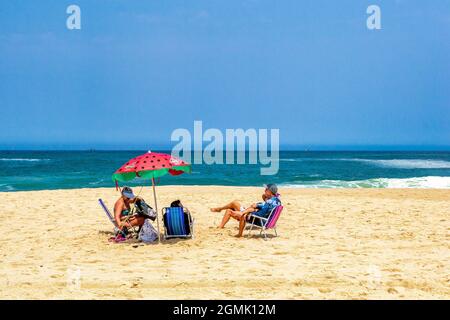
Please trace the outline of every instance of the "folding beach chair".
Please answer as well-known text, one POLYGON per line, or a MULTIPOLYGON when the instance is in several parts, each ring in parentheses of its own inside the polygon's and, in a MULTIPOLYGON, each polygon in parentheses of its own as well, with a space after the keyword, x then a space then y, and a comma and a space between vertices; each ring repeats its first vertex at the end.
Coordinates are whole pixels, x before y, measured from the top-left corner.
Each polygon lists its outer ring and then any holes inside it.
POLYGON ((249 222, 251 226, 248 233, 249 238, 250 234, 254 227, 259 228, 260 228, 260 236, 263 232, 264 236, 264 239, 267 239, 267 235, 266 230, 271 229, 273 229, 275 233, 275 236, 277 236, 276 225, 278 219, 283 209, 283 206, 279 205, 272 209, 272 210, 267 218, 261 217, 254 215, 250 214, 250 222, 249 222))
POLYGON ((164 239, 173 238, 194 238, 194 221, 191 216, 190 212, 186 208, 180 207, 167 207, 162 209, 162 213, 164 224, 164 239))
MULTIPOLYGON (((114 225, 114 231, 117 232, 120 230, 113 216, 109 210, 106 206, 102 199, 98 199, 100 205, 103 209, 111 223, 114 225)), ((135 230, 135 228, 130 228, 129 230, 131 229, 132 233, 136 234, 139 232, 135 230)), ((122 231, 120 231, 125 238, 126 236, 126 234, 122 231)))

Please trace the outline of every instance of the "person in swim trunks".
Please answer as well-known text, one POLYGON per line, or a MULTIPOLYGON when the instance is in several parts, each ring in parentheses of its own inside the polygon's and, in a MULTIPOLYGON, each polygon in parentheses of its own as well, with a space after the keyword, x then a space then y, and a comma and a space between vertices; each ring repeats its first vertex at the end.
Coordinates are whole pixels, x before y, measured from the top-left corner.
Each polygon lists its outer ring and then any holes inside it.
POLYGON ((235 200, 221 207, 211 208, 210 210, 213 212, 220 212, 225 209, 225 213, 221 222, 218 228, 224 228, 228 221, 232 218, 239 221, 239 232, 237 237, 241 237, 243 233, 246 223, 250 213, 262 217, 267 218, 274 207, 281 205, 281 201, 279 200, 278 187, 274 184, 265 184, 265 190, 262 198, 264 202, 256 203, 252 204, 250 207, 246 208, 242 206, 240 202, 235 200))
POLYGON ((121 196, 116 202, 114 206, 114 218, 121 231, 125 228, 137 226, 143 226, 145 219, 145 217, 139 216, 134 216, 128 217, 131 213, 131 204, 135 202, 138 198, 133 194, 132 188, 124 186, 121 192, 121 196))

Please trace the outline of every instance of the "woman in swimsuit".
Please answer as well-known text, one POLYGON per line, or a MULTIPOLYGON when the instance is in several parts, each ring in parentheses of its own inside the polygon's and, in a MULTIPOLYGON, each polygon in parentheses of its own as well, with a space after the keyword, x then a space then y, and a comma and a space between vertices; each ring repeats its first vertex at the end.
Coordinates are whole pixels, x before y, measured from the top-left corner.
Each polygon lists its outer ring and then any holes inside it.
POLYGON ((135 202, 138 198, 134 195, 132 189, 129 187, 123 187, 121 192, 121 196, 116 202, 114 206, 114 218, 121 231, 125 227, 129 227, 140 226, 144 225, 145 217, 139 216, 135 216, 129 217, 131 210, 130 204, 135 202))

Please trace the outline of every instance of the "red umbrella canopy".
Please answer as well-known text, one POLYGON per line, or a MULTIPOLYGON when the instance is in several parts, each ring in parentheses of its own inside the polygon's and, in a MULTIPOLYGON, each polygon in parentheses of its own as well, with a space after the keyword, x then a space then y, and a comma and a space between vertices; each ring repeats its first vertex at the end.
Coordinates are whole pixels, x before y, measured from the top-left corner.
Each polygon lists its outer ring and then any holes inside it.
POLYGON ((131 180, 137 177, 148 179, 158 178, 168 173, 172 175, 178 175, 184 173, 191 173, 191 165, 182 160, 167 154, 150 152, 149 152, 129 160, 114 173, 112 177, 114 181, 121 181, 123 182, 131 180))

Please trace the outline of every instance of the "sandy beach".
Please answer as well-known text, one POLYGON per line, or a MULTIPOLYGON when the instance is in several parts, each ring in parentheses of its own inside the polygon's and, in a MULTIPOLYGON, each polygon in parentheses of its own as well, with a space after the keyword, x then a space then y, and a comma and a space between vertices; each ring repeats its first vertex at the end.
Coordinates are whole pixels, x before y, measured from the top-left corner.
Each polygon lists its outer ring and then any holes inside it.
MULTIPOLYGON (((221 215, 209 212, 208 208, 235 199, 247 204, 259 201, 262 188, 242 187, 209 187, 166 186, 158 188, 159 207, 164 206, 179 198, 191 211, 196 221, 195 240, 172 240, 150 245, 134 242, 117 244, 108 242, 113 228, 96 201, 102 197, 110 208, 118 196, 114 188, 81 189, 1 193, 2 200, 0 207, 2 217, 0 245, 0 298, 5 299, 214 299, 409 299, 450 299, 450 190, 398 189, 280 189, 285 209, 279 221, 279 238, 272 237, 266 241, 259 237, 236 239, 237 223, 232 220, 224 230, 216 228, 221 215)), ((141 194, 149 203, 153 204, 150 188, 145 188, 141 194)))

